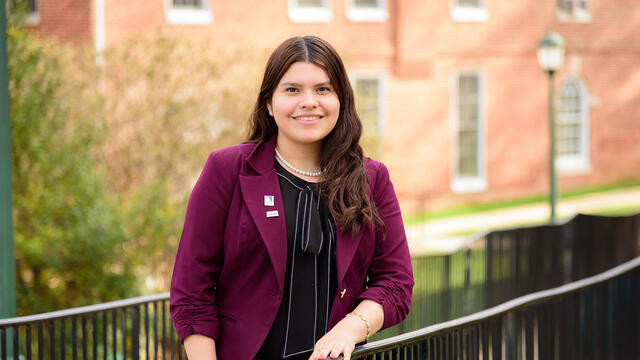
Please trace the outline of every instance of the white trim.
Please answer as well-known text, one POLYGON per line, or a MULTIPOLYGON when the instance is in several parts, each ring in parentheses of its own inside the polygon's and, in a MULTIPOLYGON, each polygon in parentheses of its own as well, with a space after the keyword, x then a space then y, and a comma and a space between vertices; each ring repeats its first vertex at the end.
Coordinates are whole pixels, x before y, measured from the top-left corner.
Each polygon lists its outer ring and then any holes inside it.
POLYGON ((29 26, 35 26, 39 25, 41 21, 40 10, 40 0, 35 0, 36 7, 36 11, 32 12, 29 12, 26 19, 26 25, 29 26))
POLYGON ((37 12, 33 12, 29 13, 26 19, 26 25, 30 26, 34 26, 39 25, 41 21, 41 17, 39 11, 35 11, 37 12))
POLYGON ((213 20, 213 15, 209 6, 209 0, 202 0, 203 4, 201 9, 193 8, 187 8, 173 7, 173 0, 165 0, 165 19, 168 25, 205 25, 210 24, 213 20))
POLYGON ((455 193, 464 193, 481 192, 487 189, 486 141, 487 103, 486 75, 484 70, 457 70, 452 72, 450 78, 451 88, 450 105, 450 125, 451 133, 450 137, 452 146, 450 162, 451 164, 451 190, 455 193), (478 76, 478 146, 477 151, 478 165, 478 174, 475 176, 461 176, 457 175, 458 157, 458 109, 459 101, 458 80, 461 75, 469 75, 469 74, 478 76))
MULTIPOLYGON (((571 76, 564 81, 560 89, 560 100, 562 97, 562 90, 566 84, 575 84, 578 89, 580 97, 580 147, 582 151, 579 155, 557 155, 555 161, 555 165, 559 175, 578 175, 590 172, 590 152, 589 129, 590 125, 589 114, 589 96, 588 89, 584 81, 579 77, 575 76, 571 76)), ((556 118, 556 123, 560 118, 558 112, 556 118)))
POLYGON ((94 42, 95 50, 99 58, 100 58, 106 46, 106 39, 105 16, 105 0, 95 0, 95 37, 94 42))
POLYGON ((478 7, 457 5, 457 0, 453 0, 453 3, 450 8, 450 15, 453 20, 457 22, 485 22, 489 20, 489 14, 486 8, 486 0, 479 0, 480 4, 478 7))
POLYGON ((377 93, 378 111, 377 134, 381 139, 385 136, 387 127, 387 120, 386 116, 387 110, 387 79, 386 72, 382 70, 356 70, 350 72, 349 75, 355 96, 357 90, 356 87, 358 79, 376 79, 378 82, 378 95, 377 93))
POLYGON ((349 0, 345 2, 347 7, 346 12, 347 17, 350 21, 357 22, 383 22, 387 20, 389 16, 387 9, 387 0, 377 0, 377 7, 373 8, 364 8, 355 6, 354 0, 349 0))
POLYGON ((289 0, 288 5, 288 13, 290 20, 296 23, 315 23, 330 22, 333 18, 333 14, 331 10, 331 5, 330 0, 322 0, 322 6, 317 8, 313 7, 299 7, 297 1, 298 0, 289 0))

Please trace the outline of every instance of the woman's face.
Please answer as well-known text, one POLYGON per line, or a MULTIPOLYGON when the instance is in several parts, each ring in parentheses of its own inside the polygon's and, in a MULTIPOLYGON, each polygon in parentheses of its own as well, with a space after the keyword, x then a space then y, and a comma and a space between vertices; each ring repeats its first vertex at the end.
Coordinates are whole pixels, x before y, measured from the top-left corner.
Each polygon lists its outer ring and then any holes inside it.
POLYGON ((325 70, 315 64, 304 62, 293 63, 283 76, 274 91, 270 102, 267 106, 270 115, 273 116, 278 127, 277 143, 282 145, 286 143, 290 145, 301 144, 317 144, 332 131, 337 122, 340 110, 340 103, 337 94, 332 86, 328 75, 325 70))

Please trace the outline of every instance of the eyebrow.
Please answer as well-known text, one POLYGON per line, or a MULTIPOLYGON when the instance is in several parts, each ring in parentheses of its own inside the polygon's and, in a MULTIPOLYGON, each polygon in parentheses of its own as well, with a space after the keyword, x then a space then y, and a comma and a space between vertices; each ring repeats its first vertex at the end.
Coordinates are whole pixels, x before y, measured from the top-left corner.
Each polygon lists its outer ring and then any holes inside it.
MULTIPOLYGON (((302 84, 294 82, 283 82, 285 83, 281 83, 280 86, 290 86, 301 87, 302 85, 302 84)), ((332 84, 328 81, 326 82, 318 83, 313 86, 329 86, 332 84)))

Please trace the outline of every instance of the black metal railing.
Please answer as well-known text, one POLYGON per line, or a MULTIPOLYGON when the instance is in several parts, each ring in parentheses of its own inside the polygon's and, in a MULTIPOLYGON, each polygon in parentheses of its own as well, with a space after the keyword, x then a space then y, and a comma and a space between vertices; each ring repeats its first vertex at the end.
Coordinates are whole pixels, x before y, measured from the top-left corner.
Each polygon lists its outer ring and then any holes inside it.
POLYGON ((352 359, 384 359, 389 360, 412 359, 494 359, 640 359, 640 277, 640 256, 608 271, 552 289, 545 290, 520 297, 486 310, 408 333, 357 347, 352 359))
POLYGON ((168 309, 169 293, 160 294, 41 314, 10 319, 0 319, 0 359, 65 359, 69 358, 96 359, 177 359, 186 358, 173 326, 168 309))
MULTIPOLYGON (((640 255, 640 214, 623 217, 609 217, 578 215, 563 224, 497 231, 478 236, 460 249, 448 255, 416 257, 412 259, 415 281, 412 308, 408 318, 402 323, 373 336, 372 341, 415 330, 484 310, 518 297, 541 290, 552 288, 602 272, 640 255)), ((0 360, 16 358, 20 355, 27 359, 64 359, 68 357, 88 359, 177 359, 186 358, 176 334, 168 309, 168 293, 43 314, 9 319, 0 319, 0 360)))
POLYGON ((609 269, 640 255, 640 214, 611 217, 587 215, 577 215, 562 224, 544 225, 488 232, 477 236, 465 245, 450 254, 412 258, 415 282, 411 312, 406 320, 398 325, 374 335, 372 341, 404 333, 480 311, 517 297, 545 289, 556 287, 609 269))

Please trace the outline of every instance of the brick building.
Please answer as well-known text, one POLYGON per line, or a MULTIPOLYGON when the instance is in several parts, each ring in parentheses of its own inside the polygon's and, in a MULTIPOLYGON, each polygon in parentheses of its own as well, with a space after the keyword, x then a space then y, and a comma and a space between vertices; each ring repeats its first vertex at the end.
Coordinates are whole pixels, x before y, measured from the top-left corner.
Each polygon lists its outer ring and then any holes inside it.
POLYGON ((619 0, 614 4, 605 0, 552 0, 534 1, 458 0, 436 1, 398 0, 136 0, 30 0, 30 26, 66 41, 93 44, 98 52, 135 34, 162 30, 193 38, 204 37, 218 41, 242 41, 249 38, 271 49, 288 36, 312 34, 325 38, 343 55, 358 96, 359 112, 368 125, 368 133, 378 137, 381 157, 388 166, 405 212, 452 203, 489 200, 545 193, 548 188, 548 79, 536 60, 536 45, 550 28, 562 35, 567 43, 564 67, 556 74, 558 120, 557 161, 560 189, 580 187, 640 179, 640 81, 640 3, 634 0, 619 0))

